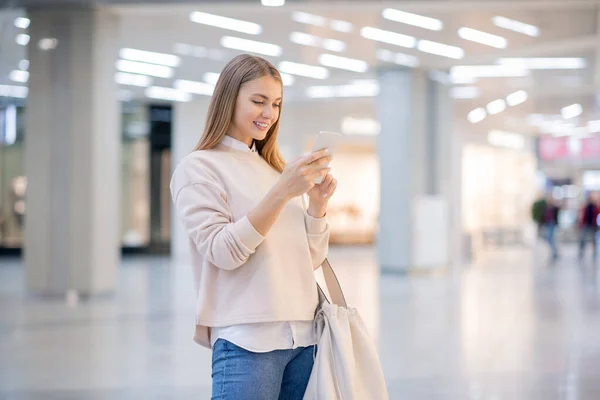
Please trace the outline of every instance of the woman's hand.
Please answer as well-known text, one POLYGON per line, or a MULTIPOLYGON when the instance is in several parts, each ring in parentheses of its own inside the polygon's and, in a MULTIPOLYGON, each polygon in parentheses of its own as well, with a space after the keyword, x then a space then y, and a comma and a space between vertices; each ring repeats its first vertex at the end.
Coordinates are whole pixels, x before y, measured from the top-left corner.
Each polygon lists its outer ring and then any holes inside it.
POLYGON ((323 217, 325 215, 328 203, 329 200, 334 193, 337 187, 337 181, 331 174, 327 174, 321 184, 315 184, 313 188, 308 191, 309 203, 308 212, 312 217, 319 218, 323 217))
POLYGON ((317 178, 327 175, 330 169, 327 166, 332 158, 325 149, 301 157, 286 166, 278 182, 280 189, 285 196, 290 199, 304 194, 311 190, 316 186, 322 187, 325 179, 321 185, 315 185, 313 181, 317 178))

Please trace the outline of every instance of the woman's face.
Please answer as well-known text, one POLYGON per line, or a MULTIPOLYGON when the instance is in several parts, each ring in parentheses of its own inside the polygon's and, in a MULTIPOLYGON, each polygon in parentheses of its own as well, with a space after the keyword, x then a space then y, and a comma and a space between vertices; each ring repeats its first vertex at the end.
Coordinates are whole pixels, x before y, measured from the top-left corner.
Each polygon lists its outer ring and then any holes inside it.
POLYGON ((236 139, 245 143, 251 146, 253 140, 263 140, 272 126, 278 120, 280 111, 282 92, 282 87, 280 83, 270 76, 263 76, 242 85, 238 94, 232 125, 228 134, 236 139))

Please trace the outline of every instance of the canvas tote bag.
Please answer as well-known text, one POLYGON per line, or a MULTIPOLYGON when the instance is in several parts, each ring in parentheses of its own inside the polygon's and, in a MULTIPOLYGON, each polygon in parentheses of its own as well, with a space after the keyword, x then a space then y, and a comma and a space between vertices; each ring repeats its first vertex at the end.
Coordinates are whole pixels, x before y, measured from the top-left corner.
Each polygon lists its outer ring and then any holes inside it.
POLYGON ((331 303, 319 286, 319 306, 316 313, 314 322, 317 344, 317 349, 313 368, 303 400, 385 400, 389 399, 383 373, 375 346, 360 315, 356 309, 348 307, 336 276, 327 258, 322 265, 325 281, 331 297, 331 303))

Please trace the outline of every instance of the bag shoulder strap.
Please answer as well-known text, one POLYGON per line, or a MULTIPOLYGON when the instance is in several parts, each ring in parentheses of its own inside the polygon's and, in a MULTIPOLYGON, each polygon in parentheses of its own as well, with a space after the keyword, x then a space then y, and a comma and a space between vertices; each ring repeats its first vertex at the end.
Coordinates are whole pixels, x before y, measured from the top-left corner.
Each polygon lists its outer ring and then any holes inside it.
MULTIPOLYGON (((321 265, 326 285, 332 300, 327 299, 327 297, 317 282, 318 289, 323 297, 329 302, 338 306, 341 307, 347 308, 347 304, 342 290, 337 277, 328 259, 326 258, 321 265)), ((301 195, 304 211, 307 212, 308 208, 305 195, 301 195)))
MULTIPOLYGON (((337 305, 337 306, 347 308, 347 304, 342 290, 337 277, 328 259, 325 259, 321 265, 323 272, 324 278, 331 297, 330 303, 337 305)), ((321 290, 320 286, 318 290, 321 290)))

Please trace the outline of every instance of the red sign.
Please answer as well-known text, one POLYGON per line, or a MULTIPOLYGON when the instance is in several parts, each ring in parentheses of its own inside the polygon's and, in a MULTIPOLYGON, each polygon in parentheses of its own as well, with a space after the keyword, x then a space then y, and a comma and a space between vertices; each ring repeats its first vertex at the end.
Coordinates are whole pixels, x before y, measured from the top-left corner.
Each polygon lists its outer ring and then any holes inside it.
POLYGON ((600 158, 600 136, 589 138, 585 138, 581 140, 581 158, 600 158))
POLYGON ((569 157, 569 152, 567 144, 567 137, 541 137, 539 140, 539 155, 540 159, 548 161, 551 160, 563 159, 569 157))

